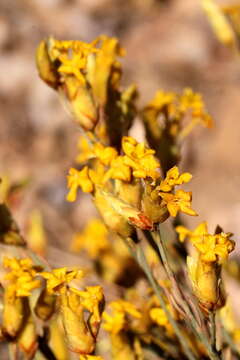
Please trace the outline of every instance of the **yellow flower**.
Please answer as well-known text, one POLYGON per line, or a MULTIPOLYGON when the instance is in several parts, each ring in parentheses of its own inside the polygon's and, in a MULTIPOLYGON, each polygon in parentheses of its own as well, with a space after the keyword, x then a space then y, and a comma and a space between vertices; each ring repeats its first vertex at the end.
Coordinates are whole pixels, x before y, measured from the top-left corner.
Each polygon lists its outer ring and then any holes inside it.
POLYGON ((200 224, 192 231, 181 225, 176 227, 175 229, 176 231, 179 235, 179 240, 182 242, 188 237, 193 243, 199 240, 200 239, 201 241, 202 236, 208 234, 208 229, 207 224, 208 223, 204 222, 200 224))
POLYGON ((5 280, 10 281, 6 287, 7 297, 12 300, 17 297, 27 297, 31 295, 31 291, 41 286, 41 281, 34 278, 37 276, 37 270, 34 266, 33 261, 29 258, 22 259, 10 258, 4 257, 3 262, 3 266, 10 269, 11 271, 5 275, 5 280))
POLYGON ((90 221, 82 232, 75 235, 73 240, 72 247, 71 245, 72 250, 77 252, 85 249, 91 258, 95 259, 105 250, 109 249, 110 245, 108 238, 108 231, 106 227, 100 219, 94 219, 90 221))
POLYGON ((204 103, 201 94, 197 93, 195 93, 189 88, 185 88, 182 95, 179 100, 179 109, 181 113, 185 113, 189 110, 191 110, 191 114, 193 118, 197 118, 201 121, 204 126, 211 127, 212 125, 212 120, 210 116, 206 111, 204 103))
POLYGON ((178 168, 179 167, 175 166, 168 171, 165 179, 161 181, 160 186, 156 188, 158 190, 166 192, 170 192, 176 185, 180 185, 184 183, 188 183, 191 180, 192 176, 189 172, 188 174, 187 172, 180 175, 179 172, 178 168))
POLYGON ((85 291, 81 291, 73 288, 71 290, 79 296, 80 296, 80 302, 82 306, 92 314, 93 314, 94 320, 96 322, 100 322, 101 319, 100 306, 101 305, 103 304, 104 300, 103 290, 101 286, 89 286, 88 288, 87 286, 85 291))
POLYGON ((192 192, 186 192, 182 190, 178 190, 177 189, 176 194, 169 193, 159 192, 159 195, 163 200, 166 204, 168 210, 171 216, 176 217, 176 216, 180 210, 181 211, 186 214, 193 216, 196 216, 197 214, 191 207, 192 196, 192 192))
POLYGON ((69 174, 67 178, 68 182, 68 188, 70 189, 68 194, 67 196, 67 200, 71 202, 75 201, 76 199, 78 187, 81 187, 82 191, 85 192, 92 192, 94 188, 92 182, 89 177, 89 170, 87 166, 85 166, 80 172, 76 169, 72 168, 69 170, 69 174))
POLYGON ((146 148, 145 143, 138 143, 134 138, 130 137, 123 137, 122 144, 122 148, 125 154, 124 159, 125 164, 132 168, 133 172, 133 176, 139 178, 143 178, 150 177, 156 180, 159 176, 159 171, 160 165, 153 155, 156 154, 154 150, 146 148))
POLYGON ((202 236, 202 238, 197 241, 194 242, 194 246, 197 248, 201 255, 201 260, 207 262, 216 262, 221 263, 222 260, 226 260, 228 256, 228 254, 234 250, 235 245, 234 241, 230 239, 230 238, 232 234, 230 233, 225 233, 221 232, 223 233, 212 235, 206 234, 202 236))
POLYGON ((206 222, 199 224, 192 232, 183 226, 176 227, 176 231, 178 232, 180 237, 180 241, 184 241, 187 236, 192 243, 200 253, 202 261, 211 262, 217 262, 219 263, 227 258, 229 253, 233 251, 235 243, 229 238, 233 235, 230 233, 226 233, 222 232, 214 235, 208 234, 208 227, 206 222))
POLYGON ((83 276, 83 271, 79 270, 68 270, 66 266, 62 268, 54 269, 50 272, 43 272, 42 271, 41 276, 47 280, 47 291, 51 294, 62 290, 65 291, 66 289, 66 285, 70 282, 75 279, 81 279, 83 276))
POLYGON ((89 140, 82 136, 81 136, 79 140, 79 142, 78 146, 80 150, 80 153, 77 158, 77 161, 81 163, 93 158, 95 158, 99 159, 102 164, 107 166, 110 165, 111 161, 117 157, 117 150, 112 147, 108 146, 106 147, 99 142, 92 144, 90 142, 90 138, 89 140))
POLYGON ((106 178, 109 178, 116 179, 128 182, 130 182, 131 178, 131 170, 129 166, 125 164, 125 158, 122 156, 118 156, 117 158, 113 159, 111 163, 110 168, 106 174, 106 178))

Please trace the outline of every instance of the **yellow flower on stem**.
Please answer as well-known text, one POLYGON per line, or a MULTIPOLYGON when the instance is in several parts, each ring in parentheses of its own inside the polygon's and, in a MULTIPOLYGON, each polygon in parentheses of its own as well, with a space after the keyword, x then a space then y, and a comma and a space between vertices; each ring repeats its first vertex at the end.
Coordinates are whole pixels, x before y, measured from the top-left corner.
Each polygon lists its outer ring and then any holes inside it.
POLYGON ((62 290, 65 291, 66 289, 66 285, 70 282, 75 279, 81 279, 83 276, 83 271, 79 270, 68 270, 66 266, 62 268, 54 269, 50 272, 42 272, 41 275, 43 278, 47 280, 47 291, 51 294, 62 290))
POLYGON ((201 260, 207 262, 216 262, 221 263, 221 261, 226 260, 228 256, 228 254, 234 250, 235 245, 234 241, 230 239, 231 233, 223 233, 222 231, 222 233, 214 235, 203 235, 202 238, 197 241, 194 241, 193 245, 197 248, 201 255, 201 260))
POLYGON ((158 178, 160 174, 159 173, 160 163, 154 158, 155 151, 146 147, 145 143, 138 143, 134 138, 125 136, 122 140, 122 148, 125 154, 124 159, 125 164, 132 168, 133 176, 139 178, 143 178, 150 177, 154 179, 158 178))
POLYGON ((94 321, 99 322, 100 322, 101 318, 101 312, 100 305, 102 305, 104 301, 104 299, 103 290, 101 286, 89 286, 88 288, 87 286, 85 291, 81 291, 74 288, 70 289, 79 296, 81 300, 80 301, 81 305, 91 313, 92 313, 93 317, 94 317, 94 321))
POLYGON ((160 186, 156 188, 158 190, 166 192, 170 192, 176 185, 180 185, 184 183, 188 183, 191 180, 192 176, 191 174, 186 172, 180 175, 179 170, 177 166, 175 166, 168 171, 165 179, 161 181, 160 186))
POLYGON ((109 147, 105 147, 100 143, 95 143, 94 146, 94 153, 97 159, 98 158, 105 166, 110 165, 110 164, 117 156, 117 150, 112 147, 108 146, 109 147))
POLYGON ((10 301, 15 299, 17 297, 27 297, 31 295, 31 291, 41 286, 41 281, 34 278, 37 276, 37 270, 30 258, 21 259, 13 258, 9 258, 5 257, 3 260, 3 266, 12 270, 5 275, 4 279, 8 281, 6 288, 7 297, 8 297, 10 301))
POLYGON ((108 231, 106 227, 103 222, 99 219, 92 219, 87 225, 84 230, 80 233, 75 234, 71 247, 72 251, 78 252, 85 249, 91 258, 95 259, 105 250, 109 249, 110 245, 108 238, 108 231))
POLYGON ((80 172, 76 169, 72 168, 69 170, 69 174, 67 178, 68 182, 69 194, 68 192, 67 199, 68 201, 72 202, 76 200, 77 192, 78 188, 81 187, 82 191, 85 192, 92 192, 94 188, 92 182, 89 177, 89 170, 87 166, 85 166, 80 172))
POLYGON ((175 194, 162 192, 159 192, 159 195, 163 200, 166 204, 168 210, 171 216, 176 217, 179 211, 181 211, 186 214, 193 216, 197 216, 197 213, 191 208, 192 194, 191 192, 186 192, 182 190, 177 190, 175 194))

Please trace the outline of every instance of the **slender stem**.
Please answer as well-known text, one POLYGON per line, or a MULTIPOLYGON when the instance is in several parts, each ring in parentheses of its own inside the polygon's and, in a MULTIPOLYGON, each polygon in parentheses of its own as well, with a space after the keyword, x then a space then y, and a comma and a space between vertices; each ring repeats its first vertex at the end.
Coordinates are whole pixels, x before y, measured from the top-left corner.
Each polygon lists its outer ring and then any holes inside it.
POLYGON ((216 325, 215 312, 211 312, 209 315, 210 326, 210 330, 211 342, 213 349, 216 349, 216 325))
MULTIPOLYGON (((211 360, 219 360, 221 359, 216 350, 216 347, 211 345, 208 340, 208 339, 202 331, 199 331, 199 325, 191 309, 188 304, 185 300, 182 295, 182 293, 175 279, 175 276, 169 264, 164 244, 162 240, 160 230, 160 225, 159 228, 157 232, 155 232, 156 238, 155 240, 158 246, 158 248, 162 258, 163 264, 170 279, 178 296, 182 299, 182 307, 186 314, 189 318, 190 322, 190 324, 195 335, 199 338, 206 348, 206 349, 211 360)), ((216 333, 215 329, 213 333, 216 333)), ((216 344, 216 340, 215 338, 215 342, 216 344)))
POLYGON ((140 244, 135 247, 136 251, 134 251, 130 244, 124 239, 123 239, 126 244, 128 247, 132 255, 136 260, 145 273, 149 281, 157 296, 161 306, 165 313, 167 317, 169 322, 172 326, 186 355, 189 360, 197 360, 196 358, 189 348, 187 343, 178 325, 174 319, 172 317, 169 311, 166 306, 164 299, 164 291, 154 278, 147 262, 141 246, 140 244))

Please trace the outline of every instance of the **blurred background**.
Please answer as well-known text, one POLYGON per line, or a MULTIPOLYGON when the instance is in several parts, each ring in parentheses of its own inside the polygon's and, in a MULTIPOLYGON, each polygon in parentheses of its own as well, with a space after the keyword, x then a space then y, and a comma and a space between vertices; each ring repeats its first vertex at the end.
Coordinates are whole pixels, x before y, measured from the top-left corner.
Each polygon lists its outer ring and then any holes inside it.
MULTIPOLYGON (((208 109, 214 120, 215 124, 212 130, 197 128, 187 141, 183 150, 184 158, 181 164, 182 170, 193 172, 193 179, 189 187, 193 192, 193 207, 199 214, 198 219, 185 219, 191 227, 203 220, 208 220, 211 232, 218 223, 227 231, 235 232, 235 240, 240 232, 240 62, 239 57, 217 40, 201 7, 200 1, 185 0, 10 0, 0 0, 0 175, 7 175, 13 182, 28 178, 29 184, 15 201, 14 215, 23 231, 26 230, 28 214, 35 209, 40 210, 43 216, 44 224, 49 242, 56 248, 67 250, 74 231, 79 230, 95 211, 88 196, 81 195, 77 203, 71 204, 66 202, 66 175, 77 154, 76 146, 79 133, 63 107, 56 93, 45 85, 39 78, 35 66, 35 51, 39 41, 50 35, 62 39, 78 39, 90 41, 101 33, 119 37, 122 45, 128 51, 123 61, 124 67, 123 84, 136 83, 141 93, 139 101, 140 106, 151 99, 157 89, 180 91, 186 86, 202 93, 208 109)), ((133 131, 136 135, 141 130, 137 124, 133 131)))

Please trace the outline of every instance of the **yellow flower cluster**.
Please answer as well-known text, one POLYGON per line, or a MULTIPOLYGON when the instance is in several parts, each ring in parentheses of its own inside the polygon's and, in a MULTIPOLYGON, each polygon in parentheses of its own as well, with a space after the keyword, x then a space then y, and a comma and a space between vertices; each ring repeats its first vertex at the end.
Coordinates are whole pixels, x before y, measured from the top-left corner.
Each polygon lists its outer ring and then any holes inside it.
POLYGON ((30 258, 20 259, 4 257, 3 262, 3 266, 11 271, 6 274, 4 279, 9 282, 6 289, 7 291, 7 296, 9 299, 9 301, 13 300, 17 297, 27 297, 31 295, 31 291, 41 286, 41 281, 36 278, 39 269, 35 266, 30 258))
POLYGON ((66 290, 66 285, 70 282, 75 279, 81 279, 83 276, 83 271, 79 270, 68 270, 66 266, 62 268, 54 269, 50 272, 43 272, 42 271, 41 276, 47 280, 47 291, 51 294, 55 293, 56 292, 65 292, 66 290))
POLYGON ((197 226, 195 230, 191 231, 183 226, 179 226, 175 228, 180 237, 180 241, 184 241, 188 237, 198 251, 200 255, 202 261, 209 262, 216 262, 220 263, 225 260, 226 260, 230 252, 234 251, 235 242, 229 238, 233 235, 231 233, 227 233, 221 232, 211 236, 208 232, 207 222, 204 222, 197 226))
POLYGON ((180 175, 177 166, 175 166, 168 171, 165 179, 161 181, 160 185, 156 187, 156 190, 159 191, 158 194, 163 200, 166 205, 169 212, 171 216, 176 217, 179 211, 181 211, 187 214, 192 216, 196 216, 197 214, 191 207, 192 196, 192 192, 186 192, 183 190, 177 190, 176 193, 172 193, 172 189, 173 190, 177 184, 178 185, 189 182, 193 176, 189 173, 184 173, 180 175))

